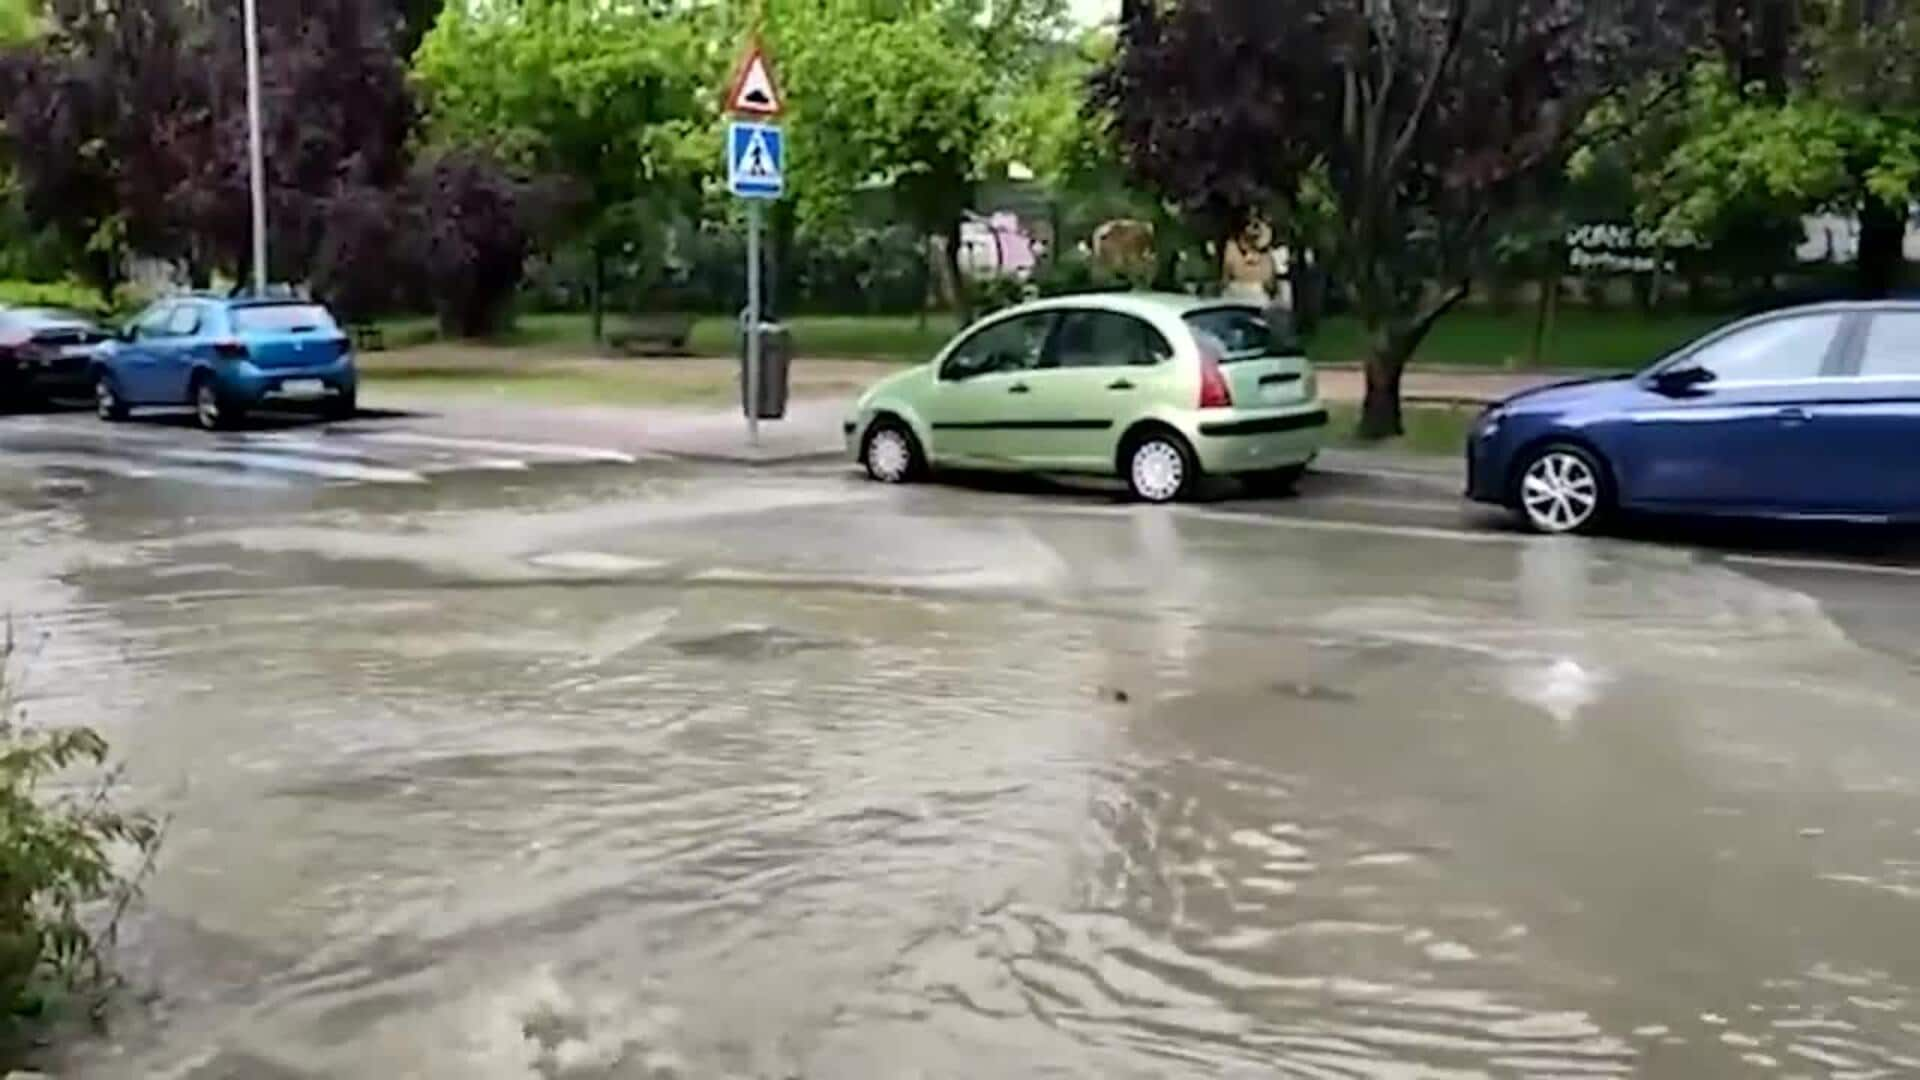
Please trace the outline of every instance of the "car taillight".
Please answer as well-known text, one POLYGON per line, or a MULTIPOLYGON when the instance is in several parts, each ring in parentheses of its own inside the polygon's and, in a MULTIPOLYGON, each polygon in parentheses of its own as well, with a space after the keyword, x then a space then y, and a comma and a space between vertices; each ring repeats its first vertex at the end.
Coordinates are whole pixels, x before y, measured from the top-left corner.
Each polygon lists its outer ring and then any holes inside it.
POLYGON ((0 331, 0 348, 16 348, 28 344, 32 339, 32 335, 27 330, 13 330, 9 331, 0 331))
POLYGON ((231 360, 243 360, 249 356, 249 351, 244 344, 234 341, 221 341, 213 344, 213 350, 217 358, 231 360))
POLYGON ((1198 407, 1202 409, 1231 408, 1233 404, 1231 391, 1217 354, 1210 349, 1203 348, 1201 356, 1201 377, 1198 407))

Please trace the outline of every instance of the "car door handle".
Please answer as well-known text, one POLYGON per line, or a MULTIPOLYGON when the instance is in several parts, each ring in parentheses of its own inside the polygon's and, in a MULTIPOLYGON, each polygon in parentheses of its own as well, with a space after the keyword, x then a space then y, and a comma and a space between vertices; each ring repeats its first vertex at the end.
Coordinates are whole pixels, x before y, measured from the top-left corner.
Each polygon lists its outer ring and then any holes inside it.
POLYGON ((1011 394, 1025 394, 1030 393, 1030 389, 1025 383, 1015 383, 1007 390, 1011 394))
POLYGON ((1112 391, 1129 391, 1135 389, 1135 384, 1124 378, 1109 384, 1107 388, 1112 391))
POLYGON ((1787 424, 1801 424, 1809 422, 1813 417, 1807 409, 1800 407, 1785 407, 1776 411, 1776 417, 1787 424))

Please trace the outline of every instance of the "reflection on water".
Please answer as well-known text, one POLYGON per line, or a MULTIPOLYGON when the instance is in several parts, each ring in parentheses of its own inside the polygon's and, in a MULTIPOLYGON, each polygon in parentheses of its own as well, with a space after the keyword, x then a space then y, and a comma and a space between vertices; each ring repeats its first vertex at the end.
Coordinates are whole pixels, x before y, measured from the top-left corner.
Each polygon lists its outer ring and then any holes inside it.
POLYGON ((1920 881, 1919 742, 1904 714, 1913 676, 1853 649, 1802 599, 1684 559, 1592 544, 1470 545, 1272 529, 1152 510, 1058 514, 1014 498, 918 492, 882 507, 844 507, 824 480, 815 500, 799 484, 764 522, 618 512, 614 531, 494 538, 471 581, 439 541, 473 531, 458 514, 393 522, 312 514, 227 543, 215 530, 87 548, 92 531, 55 512, 22 519, 4 553, 14 600, 51 634, 36 707, 45 719, 102 716, 148 801, 177 815, 164 866, 127 950, 135 997, 106 1038, 75 1050, 72 1075, 214 1077, 973 1077, 1909 1074, 1920 1066, 1909 928, 1920 881))

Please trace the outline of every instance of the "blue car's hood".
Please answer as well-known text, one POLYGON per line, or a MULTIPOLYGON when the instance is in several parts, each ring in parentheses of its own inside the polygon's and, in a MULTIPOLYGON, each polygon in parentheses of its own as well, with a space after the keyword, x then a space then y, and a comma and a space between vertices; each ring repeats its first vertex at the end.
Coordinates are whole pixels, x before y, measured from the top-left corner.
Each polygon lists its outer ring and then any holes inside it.
POLYGON ((1530 388, 1512 395, 1500 402, 1499 408, 1524 407, 1528 409, 1556 410, 1578 405, 1586 405, 1620 395, 1624 391, 1633 386, 1631 373, 1589 377, 1564 380, 1530 388))

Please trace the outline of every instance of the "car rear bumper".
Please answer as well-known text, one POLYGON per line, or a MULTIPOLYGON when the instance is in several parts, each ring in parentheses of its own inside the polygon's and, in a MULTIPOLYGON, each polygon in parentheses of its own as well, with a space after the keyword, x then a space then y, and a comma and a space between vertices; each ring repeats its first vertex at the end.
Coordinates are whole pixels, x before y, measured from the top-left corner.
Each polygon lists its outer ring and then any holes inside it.
POLYGON ((249 362, 233 364, 220 372, 221 385, 228 395, 238 401, 255 404, 271 401, 309 401, 354 393, 357 387, 357 371, 351 359, 320 364, 263 369, 249 362))
POLYGON ((1216 474, 1235 474, 1293 467, 1312 461, 1324 447, 1329 419, 1326 409, 1317 403, 1284 411, 1238 411, 1219 414, 1195 413, 1187 432, 1204 470, 1216 474))

